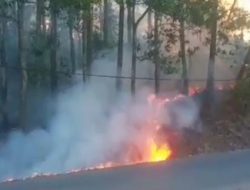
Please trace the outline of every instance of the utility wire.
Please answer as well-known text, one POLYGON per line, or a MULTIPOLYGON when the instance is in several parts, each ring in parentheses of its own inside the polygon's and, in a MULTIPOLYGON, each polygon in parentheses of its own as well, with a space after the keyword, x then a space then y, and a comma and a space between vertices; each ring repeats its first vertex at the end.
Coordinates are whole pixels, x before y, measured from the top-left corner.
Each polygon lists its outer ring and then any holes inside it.
MULTIPOLYGON (((130 80, 133 78, 130 76, 118 76, 114 75, 98 74, 88 73, 90 74, 76 73, 72 74, 71 72, 60 71, 56 71, 56 74, 61 74, 71 76, 84 76, 100 78, 106 78, 117 79, 117 78, 130 80)), ((17 66, 9 66, 11 65, 5 66, 1 66, 0 64, 0 68, 4 68, 13 70, 17 70, 19 71, 24 70, 29 71, 50 72, 50 70, 48 69, 43 69, 29 68, 25 68, 17 66)), ((234 82, 238 80, 234 79, 217 79, 213 81, 220 82, 234 82)), ((151 77, 137 77, 134 79, 139 80, 143 80, 154 81, 155 79, 151 77)), ((161 78, 160 78, 159 80, 162 81, 179 81, 180 79, 161 78)), ((205 79, 189 79, 189 81, 196 82, 203 82, 207 80, 205 79)))

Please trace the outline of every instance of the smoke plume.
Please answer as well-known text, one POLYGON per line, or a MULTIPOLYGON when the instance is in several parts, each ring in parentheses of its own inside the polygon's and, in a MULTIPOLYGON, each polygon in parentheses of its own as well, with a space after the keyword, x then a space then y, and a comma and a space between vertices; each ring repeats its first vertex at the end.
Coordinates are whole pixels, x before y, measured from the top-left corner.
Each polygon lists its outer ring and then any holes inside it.
MULTIPOLYGON (((47 130, 38 129, 27 134, 18 131, 11 133, 7 142, 0 146, 0 182, 9 178, 21 178, 31 176, 35 173, 41 174, 52 173, 62 173, 81 168, 83 169, 96 166, 102 163, 112 162, 125 163, 129 161, 121 155, 126 151, 126 146, 131 144, 143 149, 143 141, 150 131, 140 124, 145 123, 145 119, 149 118, 155 113, 155 109, 149 106, 147 99, 151 92, 150 88, 143 86, 139 87, 136 97, 132 98, 128 92, 117 94, 114 87, 114 79, 99 79, 93 78, 89 84, 84 86, 80 82, 73 87, 61 93, 58 98, 56 104, 56 113, 51 121, 47 130)), ((198 110, 196 105, 192 100, 186 99, 186 103, 181 106, 172 104, 170 109, 166 109, 166 112, 159 113, 159 118, 163 123, 171 124, 171 115, 175 114, 178 118, 178 127, 188 127, 198 118, 198 110)), ((92 69, 98 68, 95 65, 99 65, 99 72, 109 72, 113 74, 111 68, 115 68, 115 62, 109 58, 103 58, 97 61, 92 69)), ((122 82, 126 86, 126 80, 122 82)), ((40 113, 43 114, 43 109, 40 113)))

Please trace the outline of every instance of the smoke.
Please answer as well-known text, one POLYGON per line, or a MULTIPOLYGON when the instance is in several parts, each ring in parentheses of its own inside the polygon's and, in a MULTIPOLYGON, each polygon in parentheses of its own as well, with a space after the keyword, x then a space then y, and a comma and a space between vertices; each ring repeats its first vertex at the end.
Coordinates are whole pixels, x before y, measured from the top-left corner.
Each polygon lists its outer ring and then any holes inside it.
MULTIPOLYGON (((131 98, 130 93, 125 91, 121 94, 117 94, 114 87, 114 79, 99 79, 93 78, 89 84, 84 86, 80 83, 61 93, 56 102, 56 113, 52 120, 48 129, 46 130, 39 129, 26 134, 18 131, 11 133, 7 142, 0 146, 0 182, 9 178, 21 178, 31 176, 35 173, 41 174, 52 173, 63 173, 76 169, 93 167, 111 161, 120 163, 124 163, 128 162, 125 155, 127 150, 126 147, 131 144, 142 149, 145 138, 150 133, 149 129, 141 125, 155 113, 155 108, 149 105, 147 99, 151 91, 149 87, 141 86, 135 98, 131 98)), ((171 109, 166 108, 166 112, 158 114, 158 118, 163 123, 172 124, 171 117, 174 114, 178 119, 178 127, 190 127, 198 117, 198 110, 196 105, 193 101, 186 98, 186 103, 181 106, 176 104, 170 105, 171 109)), ((112 72, 115 62, 109 56, 96 61, 93 68, 103 68, 103 72, 112 72)), ((44 114, 42 109, 39 114, 44 114)), ((123 84, 127 85, 125 80, 123 84)))

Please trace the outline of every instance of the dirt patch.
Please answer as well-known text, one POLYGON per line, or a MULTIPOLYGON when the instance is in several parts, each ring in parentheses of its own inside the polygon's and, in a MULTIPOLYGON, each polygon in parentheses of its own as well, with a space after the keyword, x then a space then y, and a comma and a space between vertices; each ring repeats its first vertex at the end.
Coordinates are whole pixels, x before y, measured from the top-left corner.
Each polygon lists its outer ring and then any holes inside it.
POLYGON ((224 120, 217 121, 212 125, 214 126, 207 125, 206 127, 206 131, 204 131, 202 139, 202 143, 200 147, 199 146, 201 152, 222 152, 236 150, 241 149, 250 148, 250 115, 243 118, 244 117, 237 116, 239 117, 235 120, 228 119, 228 120, 222 119, 224 120))

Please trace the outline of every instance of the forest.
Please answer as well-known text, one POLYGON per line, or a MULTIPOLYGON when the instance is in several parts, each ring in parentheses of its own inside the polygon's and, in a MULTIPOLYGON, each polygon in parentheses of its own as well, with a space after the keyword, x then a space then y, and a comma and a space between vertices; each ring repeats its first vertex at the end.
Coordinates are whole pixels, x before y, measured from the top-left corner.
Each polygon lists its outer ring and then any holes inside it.
MULTIPOLYGON (((250 5, 248 1, 239 0, 88 0, 0 0, 0 156, 2 147, 11 146, 8 139, 21 138, 21 141, 32 145, 33 141, 25 141, 26 136, 37 130, 48 130, 52 124, 58 114, 58 101, 64 102, 60 109, 65 109, 64 118, 71 118, 58 123, 62 125, 84 125, 73 119, 84 116, 92 118, 91 114, 99 113, 104 103, 98 104, 100 99, 110 98, 106 107, 112 107, 124 93, 136 102, 140 97, 141 89, 147 87, 151 93, 160 98, 179 94, 199 100, 199 119, 202 123, 202 130, 199 129, 199 143, 197 152, 222 151, 250 147, 249 105, 250 101, 250 77, 249 73, 250 55, 250 5), (107 88, 112 95, 108 95, 96 90, 88 94, 92 88, 107 88), (84 92, 80 100, 81 92, 73 88, 76 86, 83 88, 84 92), (83 98, 92 96, 97 99, 91 99, 87 98, 80 103, 83 98), (86 108, 81 113, 80 105, 86 108), (16 131, 24 136, 15 136, 16 131), (75 111, 68 113, 67 108, 75 111)), ((66 138, 71 129, 58 128, 59 134, 66 138)), ((102 115, 116 115, 115 111, 105 110, 102 115)), ((105 119, 98 121, 93 119, 94 125, 105 123, 105 119)), ((190 110, 181 113, 188 116, 190 110)), ((80 131, 85 134, 84 128, 80 131)), ((85 123, 92 125, 90 121, 85 123)))

